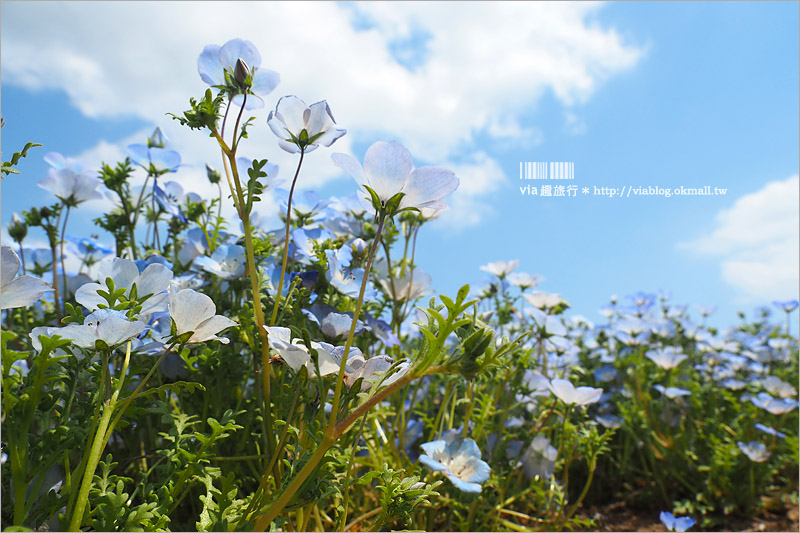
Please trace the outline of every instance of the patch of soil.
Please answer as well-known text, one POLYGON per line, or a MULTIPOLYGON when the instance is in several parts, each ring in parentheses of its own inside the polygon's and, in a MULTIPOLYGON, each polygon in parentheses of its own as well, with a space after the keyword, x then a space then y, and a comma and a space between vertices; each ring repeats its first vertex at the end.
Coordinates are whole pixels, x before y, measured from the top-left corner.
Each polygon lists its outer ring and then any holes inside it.
MULTIPOLYGON (((658 518, 658 514, 644 513, 640 510, 629 507, 626 502, 616 502, 608 505, 591 507, 580 514, 584 517, 595 519, 597 526, 591 531, 632 532, 663 532, 668 531, 658 518)), ((800 532, 800 525, 798 521, 798 507, 790 507, 784 511, 766 512, 761 516, 751 520, 740 519, 732 521, 724 531, 784 532, 800 532)), ((697 531, 696 527, 689 531, 697 531)))

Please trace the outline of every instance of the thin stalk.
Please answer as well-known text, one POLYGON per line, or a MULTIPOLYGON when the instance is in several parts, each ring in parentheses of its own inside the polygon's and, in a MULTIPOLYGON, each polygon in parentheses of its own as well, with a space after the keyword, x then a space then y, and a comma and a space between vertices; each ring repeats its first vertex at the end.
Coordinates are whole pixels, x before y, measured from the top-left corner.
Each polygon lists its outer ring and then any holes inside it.
POLYGON ((343 496, 342 506, 343 510, 339 521, 338 530, 342 531, 345 528, 349 502, 349 492, 350 478, 358 444, 361 437, 367 416, 366 412, 362 418, 360 426, 353 443, 347 468, 344 486, 342 490, 343 496))
POLYGON ((333 400, 331 413, 328 426, 325 432, 329 434, 332 431, 338 415, 341 392, 343 386, 345 370, 349 353, 353 340, 364 297, 366 286, 368 282, 372 265, 377 248, 379 244, 385 220, 385 216, 381 215, 375 238, 372 244, 360 290, 351 326, 342 356, 333 400))
POLYGON ((344 419, 336 425, 330 434, 326 431, 318 447, 310 458, 264 515, 257 520, 254 529, 256 531, 264 531, 280 513, 303 485, 306 480, 315 469, 327 451, 336 441, 342 435, 364 414, 391 394, 413 380, 431 374, 443 371, 444 366, 436 366, 428 369, 420 375, 410 372, 380 391, 355 409, 344 419))
POLYGON ((116 388, 113 394, 104 407, 102 416, 91 450, 76 503, 69 526, 69 531, 78 531, 80 527, 86 505, 88 501, 89 492, 93 483, 93 477, 108 439, 107 431, 114 428, 110 424, 112 415, 116 408, 116 403, 124 382, 130 360, 130 352, 131 346, 128 342, 121 375, 116 388))
POLYGON ((64 247, 65 233, 68 220, 70 212, 70 204, 65 204, 66 209, 63 223, 61 233, 60 248, 61 262, 62 274, 64 293, 63 297, 64 301, 64 309, 65 307, 68 293, 67 282, 67 276, 65 266, 64 251, 64 247))
POLYGON ((282 265, 280 280, 278 286, 272 316, 270 322, 270 326, 274 326, 276 322, 278 309, 280 303, 288 259, 288 253, 290 233, 291 209, 293 195, 304 156, 304 149, 301 147, 300 157, 292 183, 290 190, 287 204, 286 227, 282 265))

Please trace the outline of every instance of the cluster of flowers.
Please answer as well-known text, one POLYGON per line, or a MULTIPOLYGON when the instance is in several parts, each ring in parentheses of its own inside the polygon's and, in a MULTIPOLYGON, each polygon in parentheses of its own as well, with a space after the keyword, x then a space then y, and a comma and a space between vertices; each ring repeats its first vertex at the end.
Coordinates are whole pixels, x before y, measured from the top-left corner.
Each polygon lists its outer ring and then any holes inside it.
MULTIPOLYGON (((687 307, 670 304, 667 295, 635 294, 624 304, 615 299, 601 311, 609 323, 597 326, 584 317, 565 318, 569 305, 561 295, 536 290, 543 277, 515 271, 519 261, 489 263, 481 268, 492 277, 488 286, 473 292, 481 315, 472 322, 493 332, 475 358, 516 340, 515 359, 502 363, 511 394, 501 416, 506 433, 471 437, 473 406, 478 371, 462 371, 469 377, 466 420, 459 429, 450 415, 445 431, 443 414, 452 391, 425 374, 415 374, 414 351, 429 340, 419 325, 445 319, 435 309, 414 313, 414 304, 431 292, 432 278, 413 264, 417 230, 448 207, 443 200, 457 189, 460 180, 449 170, 433 166, 416 167, 409 151, 398 142, 377 142, 367 149, 362 163, 347 154, 332 154, 332 163, 354 178, 360 193, 324 201, 312 192, 293 193, 304 156, 319 147, 330 147, 347 132, 338 127, 325 100, 308 106, 299 97, 280 97, 267 122, 281 149, 301 156, 290 190, 281 189, 277 166, 234 157, 239 137, 229 144, 217 135, 236 182, 251 169, 258 178, 245 195, 231 183, 231 195, 242 223, 240 235, 211 216, 215 200, 205 199, 162 177, 180 171, 182 160, 159 128, 145 143, 128 146, 129 161, 147 174, 142 187, 112 190, 79 162, 51 152, 44 157, 52 169, 39 185, 56 195, 65 211, 90 199, 108 197, 131 226, 130 238, 112 250, 94 239, 64 235, 48 249, 22 247, 32 216, 14 217, 8 231, 20 247, 2 246, 1 309, 33 308, 40 318, 29 333, 30 346, 41 352, 43 337, 61 337, 88 357, 122 348, 135 357, 157 356, 162 373, 188 377, 195 370, 181 349, 215 341, 256 354, 253 339, 262 334, 274 359, 283 363, 280 376, 303 376, 307 380, 339 379, 334 393, 321 402, 336 425, 342 384, 367 396, 420 377, 421 385, 399 401, 404 411, 390 417, 402 434, 397 443, 409 459, 445 476, 459 492, 481 493, 501 458, 535 482, 546 480, 566 491, 566 474, 575 456, 565 448, 568 421, 575 412, 589 436, 605 430, 608 438, 632 423, 621 407, 644 397, 660 427, 651 429, 663 440, 689 416, 697 383, 711 383, 777 418, 798 409, 796 388, 770 372, 780 365, 796 364, 797 340, 775 327, 733 329, 725 335, 690 320, 687 307), (258 230, 251 196, 267 191, 281 198, 286 218, 285 232, 258 230), (134 231, 140 213, 147 213, 146 258, 138 260, 134 231), (403 259, 392 263, 384 231, 405 238, 403 259), (272 321, 261 316, 260 295, 274 302, 272 321), (423 394, 435 399, 438 416, 424 410, 423 394), (267 253, 254 253, 253 238, 257 236, 267 253), (163 219, 169 230, 162 244, 158 224, 163 219), (237 311, 252 301, 253 318, 237 311), (168 369, 167 354, 176 359, 179 370, 168 369), (65 325, 43 322, 69 315, 65 325), (249 297, 244 289, 246 278, 254 284, 249 297), (633 381, 625 371, 644 372, 633 381), (283 313, 276 319, 283 298, 283 313)), ((235 39, 221 46, 207 45, 197 61, 201 79, 228 99, 222 130, 230 108, 257 109, 281 80, 277 73, 261 67, 261 57, 251 42, 235 39)), ((746 427, 736 445, 751 462, 765 463, 786 434, 765 419, 746 427), (774 438, 770 444, 757 439, 751 429, 774 438)), ((670 530, 686 531, 695 520, 662 512, 660 519, 670 530)), ((585 489, 569 513, 561 503, 556 517, 572 516, 586 494, 585 489)), ((775 302, 788 316, 799 302, 775 302)), ((222 176, 207 165, 208 180, 219 185, 222 176)), ((84 503, 77 506, 71 526, 80 525, 84 503)), ((29 371, 24 359, 14 363, 20 374, 29 371)), ((462 345, 451 335, 445 342, 457 351, 462 345)), ((250 393, 260 385, 252 377, 244 387, 250 393)), ((587 488, 597 464, 593 455, 587 488)), ((495 397, 505 398, 506 388, 500 386, 495 397)))

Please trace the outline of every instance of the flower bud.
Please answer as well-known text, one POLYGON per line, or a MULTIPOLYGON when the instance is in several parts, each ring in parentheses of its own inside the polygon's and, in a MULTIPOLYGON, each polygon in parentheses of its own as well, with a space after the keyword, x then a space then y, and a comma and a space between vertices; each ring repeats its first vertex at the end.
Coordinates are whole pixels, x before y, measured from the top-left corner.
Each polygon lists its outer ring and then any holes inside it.
POLYGON ((234 73, 234 78, 237 84, 243 87, 246 87, 248 78, 252 75, 249 67, 243 59, 239 58, 235 66, 234 73))
POLYGON ((23 241, 27 234, 27 226, 22 219, 17 213, 13 213, 11 221, 8 227, 8 232, 11 237, 15 242, 20 243, 23 241))
POLYGON ((221 177, 218 171, 206 163, 206 170, 207 176, 211 184, 216 184, 221 181, 221 177))
POLYGON ((168 140, 166 136, 160 128, 161 127, 157 127, 153 133, 148 139, 147 142, 148 148, 155 147, 160 148, 164 148, 166 145, 168 140))

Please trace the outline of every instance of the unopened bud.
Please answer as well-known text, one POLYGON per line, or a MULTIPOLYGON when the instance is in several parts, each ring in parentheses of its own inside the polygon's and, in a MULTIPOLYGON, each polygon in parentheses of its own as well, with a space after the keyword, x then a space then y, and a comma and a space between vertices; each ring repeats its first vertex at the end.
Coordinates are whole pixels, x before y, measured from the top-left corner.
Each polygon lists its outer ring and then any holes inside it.
POLYGON ((218 171, 206 163, 206 170, 207 176, 211 184, 216 184, 221 181, 221 177, 218 171))
POLYGON ((244 87, 246 83, 248 78, 252 75, 249 67, 243 59, 239 58, 235 66, 234 73, 234 79, 239 85, 244 87))
POLYGON ((168 140, 166 136, 160 128, 161 127, 157 127, 153 133, 148 139, 148 147, 152 147, 163 148, 166 146, 168 140))
POLYGON ((13 213, 11 221, 8 227, 9 234, 15 242, 20 243, 23 241, 27 234, 27 226, 20 216, 16 213, 13 213))

